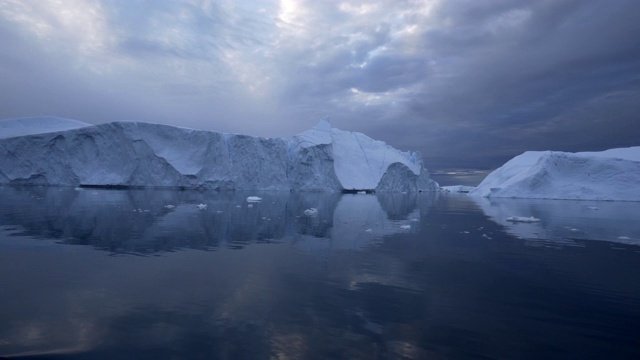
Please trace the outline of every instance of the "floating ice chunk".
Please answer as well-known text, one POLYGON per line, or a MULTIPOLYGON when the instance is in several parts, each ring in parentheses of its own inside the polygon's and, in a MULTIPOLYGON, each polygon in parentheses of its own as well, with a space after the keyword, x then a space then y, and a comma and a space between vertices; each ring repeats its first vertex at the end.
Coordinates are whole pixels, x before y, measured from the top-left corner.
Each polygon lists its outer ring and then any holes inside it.
POLYGON ((400 227, 401 229, 406 230, 411 229, 411 225, 401 225, 400 227))
POLYGON ((199 210, 203 210, 207 209, 207 204, 199 203, 201 204, 196 205, 199 210))
POLYGON ((511 216, 506 219, 506 221, 515 222, 531 223, 538 222, 541 220, 532 216, 531 217, 511 216))
POLYGON ((365 232, 372 232, 372 229, 366 229, 365 232))
POLYGON ((169 209, 174 209, 175 207, 174 205, 168 204, 169 205, 165 205, 164 208, 169 209))
POLYGON ((454 185, 452 186, 445 186, 439 187, 440 191, 452 193, 468 193, 476 188, 472 186, 458 185, 454 185))
POLYGON ((318 215, 318 210, 315 208, 310 208, 303 211, 304 215, 310 217, 314 217, 318 215))
POLYGON ((250 196, 246 198, 247 202, 258 202, 262 201, 262 198, 261 198, 257 196, 250 196))
POLYGON ((625 236, 619 236, 618 239, 621 240, 629 240, 632 238, 625 236))
POLYGON ((358 191, 357 194, 364 195, 368 193, 365 191, 358 191))
POLYGON ((249 208, 253 208, 253 204, 248 204, 247 207, 249 208))
POLYGON ((588 206, 587 209, 592 210, 599 210, 599 207, 593 206, 588 206))

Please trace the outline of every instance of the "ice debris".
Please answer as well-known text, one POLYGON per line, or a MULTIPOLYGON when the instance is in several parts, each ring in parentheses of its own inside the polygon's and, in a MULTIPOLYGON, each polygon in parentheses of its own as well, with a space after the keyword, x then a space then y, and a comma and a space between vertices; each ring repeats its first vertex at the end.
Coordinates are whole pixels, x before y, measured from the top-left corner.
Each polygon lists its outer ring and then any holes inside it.
POLYGON ((513 222, 531 223, 538 222, 541 220, 532 216, 530 217, 515 216, 511 216, 506 219, 506 221, 513 222))
POLYGON ((310 217, 314 217, 318 215, 318 210, 315 208, 310 208, 303 211, 304 215, 310 217))

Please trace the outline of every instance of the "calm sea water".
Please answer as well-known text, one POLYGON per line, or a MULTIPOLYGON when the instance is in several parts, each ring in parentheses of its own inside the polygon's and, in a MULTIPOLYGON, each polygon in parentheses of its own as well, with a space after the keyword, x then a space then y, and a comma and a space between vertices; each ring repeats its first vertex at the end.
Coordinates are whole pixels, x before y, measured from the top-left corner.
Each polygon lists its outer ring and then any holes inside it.
POLYGON ((145 190, 131 191, 57 188, 0 188, 0 356, 18 359, 636 359, 640 356, 640 203, 504 200, 494 202, 453 195, 352 195, 305 193, 229 193, 145 190), (507 222, 508 216, 536 216, 541 222, 529 224, 507 222), (262 202, 250 204, 245 200, 248 195, 262 196, 262 202), (317 208, 318 216, 305 217, 304 209, 317 208))

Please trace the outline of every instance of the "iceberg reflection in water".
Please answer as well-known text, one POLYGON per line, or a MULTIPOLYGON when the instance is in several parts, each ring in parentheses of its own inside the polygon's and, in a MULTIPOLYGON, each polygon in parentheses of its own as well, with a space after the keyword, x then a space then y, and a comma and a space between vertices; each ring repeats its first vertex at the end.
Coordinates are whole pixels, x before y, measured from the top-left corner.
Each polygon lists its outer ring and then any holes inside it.
POLYGON ((314 242, 311 247, 321 244, 317 239, 331 240, 330 247, 355 249, 366 245, 377 238, 399 232, 404 224, 414 223, 427 208, 417 208, 416 195, 432 205, 434 194, 398 194, 364 195, 312 192, 208 192, 165 190, 111 190, 87 188, 45 187, 7 188, 0 188, 0 194, 6 206, 0 208, 0 225, 9 226, 13 233, 40 238, 55 239, 62 243, 89 245, 114 252, 144 254, 186 248, 212 250, 219 247, 240 248, 250 243, 277 242, 286 238, 304 243, 312 238, 314 242), (318 216, 304 217, 304 211, 309 208, 317 208, 318 216), (259 194, 262 201, 247 203, 247 195, 259 194))
POLYGON ((596 203, 530 202, 476 203, 468 197, 443 194, 362 194, 259 192, 206 192, 163 190, 107 190, 56 188, 0 188, 0 357, 19 359, 285 359, 327 358, 336 359, 510 358, 529 359, 604 358, 640 358, 640 286, 635 275, 640 271, 640 246, 633 245, 640 226, 630 221, 634 204, 596 203), (517 224, 505 222, 508 216, 535 216, 539 223, 517 224), (317 208, 317 216, 304 216, 305 209, 317 208), (579 241, 579 234, 591 239, 616 241, 579 241), (246 202, 249 196, 260 196, 260 202, 246 202), (622 235, 630 237, 626 243, 619 243, 622 235))
POLYGON ((574 244, 582 240, 599 240, 636 245, 640 245, 640 226, 638 222, 640 211, 640 202, 596 201, 493 198, 476 197, 472 195, 473 200, 489 218, 504 227, 512 235, 534 241, 538 240, 557 243, 574 244), (513 216, 528 217, 533 217, 541 220, 531 223, 515 223, 507 220, 513 216))

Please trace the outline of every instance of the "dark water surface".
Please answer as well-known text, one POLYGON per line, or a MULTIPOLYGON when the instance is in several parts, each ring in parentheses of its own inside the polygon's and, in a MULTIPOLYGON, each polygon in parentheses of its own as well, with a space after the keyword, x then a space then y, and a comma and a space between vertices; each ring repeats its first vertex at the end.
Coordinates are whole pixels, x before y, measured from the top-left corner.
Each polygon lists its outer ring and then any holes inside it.
POLYGON ((66 188, 0 188, 0 356, 19 359, 636 359, 640 356, 640 203, 500 200, 476 200, 463 196, 426 194, 366 195, 263 193, 228 193, 148 190, 77 190, 66 188), (506 222, 508 216, 534 216, 542 220, 531 225, 506 222), (312 207, 319 209, 317 217, 305 217, 302 211, 312 207), (263 200, 250 206, 245 197, 258 194, 263 200), (207 204, 203 211, 195 205, 207 204))

